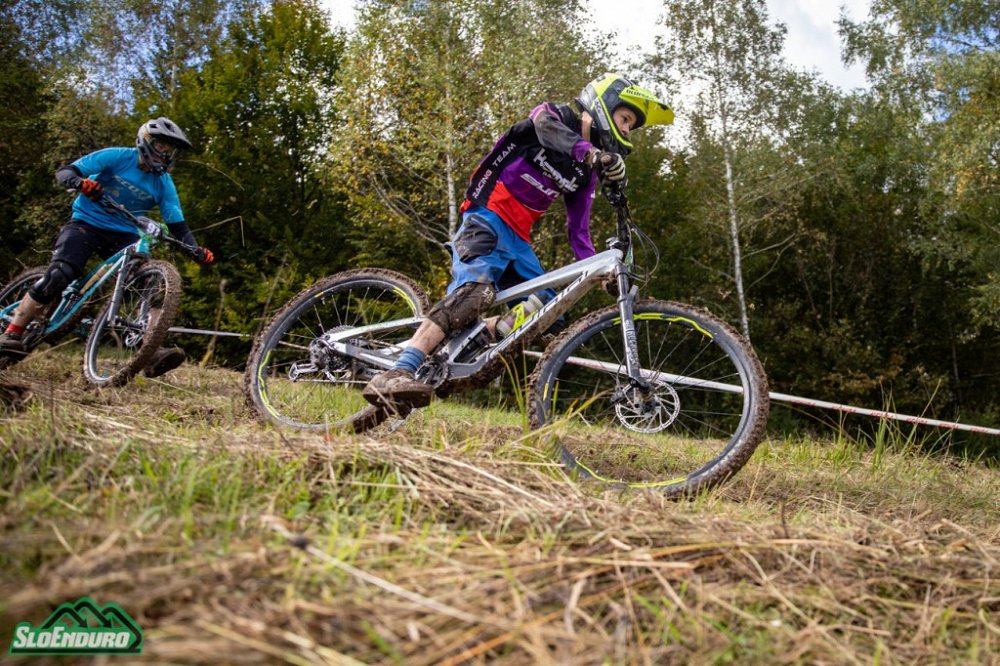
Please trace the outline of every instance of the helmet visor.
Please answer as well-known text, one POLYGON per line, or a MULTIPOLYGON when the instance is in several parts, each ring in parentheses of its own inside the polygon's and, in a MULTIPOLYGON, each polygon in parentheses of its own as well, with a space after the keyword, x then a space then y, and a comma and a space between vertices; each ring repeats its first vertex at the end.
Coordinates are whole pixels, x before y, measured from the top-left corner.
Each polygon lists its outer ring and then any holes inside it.
POLYGON ((667 125, 672 123, 674 119, 674 112, 668 105, 657 98, 655 94, 634 84, 630 84, 619 93, 619 99, 637 112, 639 121, 635 129, 648 125, 667 125))

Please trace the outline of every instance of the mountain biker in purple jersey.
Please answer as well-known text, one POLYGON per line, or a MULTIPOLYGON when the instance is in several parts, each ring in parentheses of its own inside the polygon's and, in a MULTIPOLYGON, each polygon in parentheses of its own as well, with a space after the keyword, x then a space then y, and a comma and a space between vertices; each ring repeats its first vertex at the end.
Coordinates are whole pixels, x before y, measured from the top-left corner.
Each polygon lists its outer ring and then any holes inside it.
MULTIPOLYGON (((545 273, 531 246, 530 229, 560 195, 566 204, 568 241, 578 261, 596 254, 590 235, 590 212, 599 177, 615 182, 625 179, 624 159, 632 150, 629 133, 645 125, 672 123, 673 111, 650 92, 617 74, 607 74, 587 84, 572 106, 548 103, 535 107, 526 119, 515 124, 500 138, 471 175, 462 208, 463 222, 450 245, 452 256, 452 279, 445 298, 432 308, 391 370, 373 377, 362 393, 371 404, 421 406, 428 404, 434 388, 415 379, 414 374, 427 355, 455 333, 480 317, 492 304, 497 292, 545 273)), ((539 293, 542 301, 554 296, 553 291, 539 293)))
MULTIPOLYGON (((136 215, 146 215, 156 206, 171 234, 190 246, 198 248, 195 260, 204 265, 214 262, 214 254, 207 248, 199 247, 186 223, 170 173, 181 149, 191 149, 192 145, 180 127, 166 117, 146 121, 138 130, 135 148, 111 147, 96 151, 58 169, 54 174, 59 185, 82 192, 74 201, 70 222, 62 227, 54 249, 53 258, 44 275, 28 290, 6 330, 0 337, 0 353, 18 361, 27 354, 21 340, 26 328, 42 308, 60 297, 66 286, 84 273, 86 263, 93 254, 107 258, 136 240, 137 230, 131 223, 104 209, 98 203, 105 192, 136 215)), ((162 375, 182 364, 186 356, 180 348, 158 349, 144 373, 151 377, 162 375)), ((162 234, 160 226, 151 221, 145 232, 155 236, 162 234)))

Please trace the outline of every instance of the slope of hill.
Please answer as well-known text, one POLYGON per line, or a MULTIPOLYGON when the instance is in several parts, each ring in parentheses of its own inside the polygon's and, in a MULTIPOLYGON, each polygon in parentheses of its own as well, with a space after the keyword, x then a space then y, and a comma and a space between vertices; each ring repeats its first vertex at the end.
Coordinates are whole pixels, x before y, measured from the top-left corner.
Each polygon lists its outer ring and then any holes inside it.
POLYGON ((70 349, 43 352, 1 376, 0 461, 0 638, 6 651, 14 623, 42 621, 56 605, 86 595, 101 603, 117 602, 145 632, 144 658, 181 662, 605 664, 609 663, 999 663, 1000 655, 1000 472, 973 462, 923 455, 891 433, 877 442, 769 440, 729 485, 689 501, 666 501, 654 494, 603 493, 566 477, 523 430, 521 415, 441 403, 414 417, 400 431, 361 436, 283 432, 255 422, 242 401, 240 376, 232 371, 186 366, 160 380, 140 379, 123 389, 95 391, 79 378, 79 351, 70 349))

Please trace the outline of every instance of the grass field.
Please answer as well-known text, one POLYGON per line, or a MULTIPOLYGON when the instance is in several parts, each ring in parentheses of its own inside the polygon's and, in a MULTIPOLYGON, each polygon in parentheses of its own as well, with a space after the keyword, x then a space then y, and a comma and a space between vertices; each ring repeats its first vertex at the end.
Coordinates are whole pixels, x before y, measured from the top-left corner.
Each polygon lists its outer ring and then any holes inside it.
POLYGON ((243 403, 239 373, 185 366, 159 380, 139 379, 125 388, 97 391, 82 382, 79 350, 43 352, 0 376, 0 647, 5 655, 16 622, 41 623, 57 605, 86 595, 101 603, 118 602, 144 629, 143 661, 180 663, 589 664, 999 664, 1000 651, 1000 471, 974 461, 922 454, 911 441, 890 430, 873 442, 857 442, 831 431, 829 440, 768 440, 730 484, 689 501, 666 501, 654 494, 607 493, 565 477, 524 430, 522 414, 440 403, 412 417, 400 431, 369 436, 315 435, 273 429, 255 421, 243 403))

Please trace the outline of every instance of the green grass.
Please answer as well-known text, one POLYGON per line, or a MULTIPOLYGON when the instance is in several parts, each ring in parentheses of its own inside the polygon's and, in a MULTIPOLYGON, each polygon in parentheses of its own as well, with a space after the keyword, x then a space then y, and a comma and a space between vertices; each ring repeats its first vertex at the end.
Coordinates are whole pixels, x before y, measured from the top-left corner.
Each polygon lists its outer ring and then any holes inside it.
POLYGON ((1000 559, 998 471, 980 462, 927 453, 918 430, 885 428, 866 441, 832 431, 828 439, 769 439, 729 484, 686 501, 667 501, 655 494, 610 492, 571 480, 540 448, 520 409, 477 408, 461 401, 438 402, 411 417, 400 430, 359 435, 283 431, 258 423, 244 405, 238 373, 185 366, 159 380, 140 379, 121 389, 96 391, 79 379, 80 349, 43 352, 0 377, 8 404, 30 391, 27 402, 0 415, 0 640, 8 641, 15 622, 43 620, 54 605, 84 596, 121 605, 145 629, 145 659, 214 662, 222 655, 299 663, 574 663, 904 663, 993 664, 1000 653, 1000 559))

